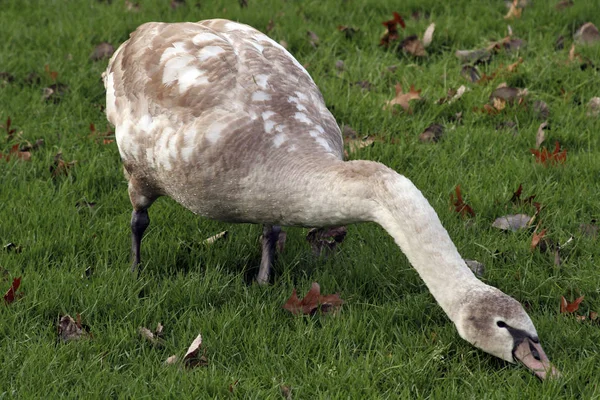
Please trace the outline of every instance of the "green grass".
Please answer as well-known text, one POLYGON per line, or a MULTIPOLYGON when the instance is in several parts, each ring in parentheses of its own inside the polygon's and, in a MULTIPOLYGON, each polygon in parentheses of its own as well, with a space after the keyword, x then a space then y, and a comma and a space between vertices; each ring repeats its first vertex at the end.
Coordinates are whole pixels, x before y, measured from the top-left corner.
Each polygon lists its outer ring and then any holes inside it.
MULTIPOLYGON (((0 0, 0 69, 15 76, 14 82, 0 85, 0 122, 9 117, 26 140, 45 139, 45 147, 33 152, 32 161, 0 160, 0 242, 20 245, 22 252, 0 251, 0 265, 7 275, 0 274, 0 292, 8 289, 11 278, 21 276, 23 297, 9 306, 0 306, 0 398, 152 398, 171 397, 210 398, 280 398, 280 385, 291 386, 293 398, 600 398, 600 325, 558 313, 560 297, 586 296, 578 315, 600 310, 600 240, 581 235, 578 226, 600 216, 600 119, 585 116, 589 98, 600 95, 599 71, 566 62, 574 31, 587 20, 600 27, 600 15, 593 1, 575 1, 575 6, 559 12, 552 1, 535 1, 518 20, 510 21, 514 35, 527 41, 527 46, 514 55, 502 51, 480 71, 490 74, 499 67, 524 59, 517 72, 483 85, 468 83, 461 76, 454 50, 480 48, 506 35, 505 7, 502 1, 405 1, 395 5, 382 0, 313 1, 249 0, 249 8, 240 8, 237 1, 193 1, 172 11, 167 0, 144 0, 139 13, 126 12, 124 2, 0 0), (350 156, 383 162, 412 179, 430 200, 464 257, 485 263, 484 280, 525 303, 548 355, 565 376, 560 380, 541 383, 523 367, 505 363, 466 344, 388 235, 374 224, 352 226, 338 254, 327 259, 312 257, 303 229, 288 229, 288 243, 277 263, 275 284, 264 289, 246 281, 260 263, 259 226, 225 224, 196 217, 169 199, 160 199, 150 210, 152 222, 142 246, 146 269, 139 280, 129 274, 129 202, 116 144, 102 145, 88 136, 90 122, 102 133, 109 128, 103 113, 104 89, 99 76, 107 63, 88 60, 96 44, 107 41, 118 47, 139 24, 149 21, 192 21, 217 17, 238 20, 264 30, 273 18, 272 38, 287 41, 290 50, 314 77, 339 124, 385 140, 350 156), (531 231, 506 234, 490 227, 494 218, 509 213, 534 211, 528 206, 514 209, 506 203, 519 184, 544 205, 540 218, 550 237, 560 243, 575 238, 563 251, 563 265, 555 266, 551 255, 529 250, 531 231), (378 47, 383 22, 395 11, 406 17, 408 28, 401 34, 422 33, 431 21, 437 25, 429 57, 420 61, 378 47), (280 309, 295 286, 303 293, 317 280, 325 293, 339 292, 346 303, 337 316, 295 318, 280 309), (558 140, 569 151, 566 165, 546 168, 535 163, 530 153, 539 123, 530 105, 535 100, 545 100, 550 110, 547 146, 558 140), (529 89, 528 108, 509 108, 496 117, 471 111, 487 102, 492 90, 501 82, 529 89), (209 366, 188 370, 162 364, 169 355, 182 353, 200 331, 203 335, 209 366), (381 107, 393 96, 395 82, 421 89, 425 102, 413 105, 414 114, 385 112, 381 107), (94 338, 65 344, 57 341, 56 322, 61 315, 80 313, 94 338), (43 69, 46 63, 70 89, 58 103, 42 101, 42 89, 53 82, 43 69), (469 222, 450 210, 449 195, 458 183, 477 216, 469 222), (165 325, 165 347, 158 349, 138 338, 137 327, 154 328, 159 321, 165 325), (421 144, 417 136, 434 121, 447 125, 446 136, 437 144, 421 144), (58 151, 66 161, 78 160, 68 175, 53 179, 48 169, 58 151), (434 101, 464 83, 471 89, 455 104, 436 105, 434 101), (228 239, 208 248, 202 240, 226 228, 231 234, 228 239), (351 25, 361 30, 349 41, 337 29, 337 25, 351 25), (517 122, 518 135, 494 129, 505 120, 517 122), (312 49, 305 34, 308 29, 320 36, 320 47, 312 49), (416 21, 407 17, 416 10, 430 13, 430 19, 416 21), (350 83, 368 79, 374 88, 366 92, 350 83), (565 50, 554 51, 557 36, 565 35, 565 50), (24 83, 30 71, 40 75, 40 83, 24 83), (451 123, 449 117, 462 110, 463 124, 451 123), (335 60, 345 61, 345 72, 336 73, 335 60), (76 203, 86 200, 97 206, 77 208, 76 203), (90 266, 94 272, 88 279, 83 272, 90 266)), ((576 48, 600 67, 600 45, 576 48)), ((7 152, 11 146, 0 131, 0 151, 7 152)))

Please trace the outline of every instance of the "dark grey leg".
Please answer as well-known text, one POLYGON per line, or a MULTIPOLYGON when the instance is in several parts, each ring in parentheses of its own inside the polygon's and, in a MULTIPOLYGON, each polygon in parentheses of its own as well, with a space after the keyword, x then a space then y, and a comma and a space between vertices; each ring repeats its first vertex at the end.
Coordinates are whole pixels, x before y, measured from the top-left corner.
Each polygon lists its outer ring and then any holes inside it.
POLYGON ((263 229, 262 244, 262 254, 260 267, 257 279, 258 284, 263 285, 269 283, 270 273, 275 256, 276 246, 281 229, 281 227, 279 226, 264 225, 263 229))
POLYGON ((131 225, 132 237, 132 256, 133 260, 132 265, 132 272, 136 272, 139 266, 141 257, 140 256, 140 251, 142 238, 144 233, 146 229, 149 225, 150 221, 147 209, 136 210, 134 209, 132 213, 131 225))

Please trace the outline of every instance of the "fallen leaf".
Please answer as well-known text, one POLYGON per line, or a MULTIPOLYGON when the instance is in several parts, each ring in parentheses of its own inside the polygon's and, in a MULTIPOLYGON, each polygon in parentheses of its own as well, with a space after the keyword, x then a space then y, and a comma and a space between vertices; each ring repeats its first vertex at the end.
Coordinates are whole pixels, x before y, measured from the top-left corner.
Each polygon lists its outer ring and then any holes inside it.
POLYGON ((309 243, 315 256, 319 256, 323 255, 324 251, 331 252, 336 248, 338 244, 342 243, 345 238, 347 231, 345 226, 339 226, 341 227, 315 228, 311 229, 307 234, 306 239, 309 243))
POLYGON ((159 322, 156 332, 153 332, 147 328, 143 327, 138 327, 138 332, 142 338, 146 340, 154 346, 159 347, 163 347, 163 342, 159 336, 162 332, 162 326, 159 322))
POLYGON ((291 296, 283 306, 283 308, 295 315, 301 314, 308 315, 313 315, 319 310, 323 313, 327 313, 338 310, 344 302, 339 296, 339 294, 328 295, 324 296, 320 294, 320 286, 317 282, 313 282, 309 291, 301 301, 297 296, 296 288, 294 288, 291 296))
POLYGON ((315 48, 319 46, 320 40, 316 33, 315 33, 312 31, 307 31, 307 35, 309 39, 309 42, 313 48, 315 48))
POLYGON ((509 72, 517 72, 515 71, 519 68, 517 67, 523 63, 523 59, 522 57, 518 57, 520 58, 514 63, 507 66, 506 69, 509 72))
POLYGON ((512 4, 511 4, 508 12, 504 17, 504 19, 507 19, 520 18, 522 13, 522 9, 518 5, 519 0, 513 0, 512 4))
POLYGON ((582 223, 584 224, 580 224, 579 229, 582 234, 589 237, 594 239, 598 237, 599 229, 598 225, 595 224, 596 220, 592 220, 592 223, 588 224, 582 223))
POLYGON ((446 103, 451 104, 461 98, 464 93, 468 90, 464 85, 462 85, 457 89, 456 90, 452 89, 448 90, 447 96, 437 101, 437 104, 442 104, 446 103))
POLYGON ((591 44, 600 41, 600 33, 597 27, 593 23, 589 22, 581 26, 574 35, 575 41, 581 44, 591 44))
POLYGON ((542 123, 539 125, 536 136, 536 149, 539 149, 541 145, 545 140, 545 134, 544 129, 548 124, 546 121, 542 123))
POLYGON ((536 230, 533 234, 533 235, 530 247, 532 251, 533 250, 537 247, 540 242, 545 236, 547 231, 546 229, 542 229, 538 234, 537 232, 537 228, 536 230))
POLYGON ((228 236, 228 231, 223 231, 210 237, 204 240, 204 243, 208 245, 211 245, 218 241, 226 239, 228 236))
MULTIPOLYGON (((525 199, 521 199, 522 189, 522 184, 520 184, 518 188, 513 194, 510 200, 511 203, 518 205, 527 204, 531 204, 536 195, 532 195, 528 197, 525 199)), ((539 211, 539 208, 536 213, 536 215, 539 211)))
POLYGON ((353 86, 357 86, 364 90, 370 91, 372 89, 372 85, 371 82, 367 81, 359 81, 352 83, 353 86))
POLYGON ((172 0, 170 4, 171 9, 175 10, 181 6, 185 5, 185 0, 172 0))
POLYGON ((13 82, 14 82, 15 78, 11 73, 5 71, 1 71, 0 74, 0 82, 5 85, 7 85, 13 82))
POLYGON ((549 110, 548 106, 544 101, 538 100, 536 101, 535 101, 533 105, 533 109, 536 114, 538 119, 542 121, 546 121, 548 119, 550 111, 549 110))
POLYGON ((41 98, 46 101, 51 101, 57 104, 62 98, 67 93, 69 89, 68 85, 60 83, 56 83, 42 89, 43 93, 41 98))
POLYGON ((184 365, 189 368, 193 368, 199 366, 204 366, 208 365, 208 361, 204 354, 200 355, 200 351, 202 344, 202 335, 198 333, 198 335, 189 347, 183 359, 184 365))
POLYGON ((352 39, 356 33, 358 33, 361 29, 349 26, 348 26, 341 25, 337 27, 338 31, 344 33, 346 39, 352 39))
POLYGON ((455 212, 459 213, 463 217, 467 216, 467 215, 474 218, 475 214, 471 207, 463 201, 460 188, 460 185, 457 185, 455 189, 456 197, 456 201, 454 198, 454 194, 450 194, 450 200, 454 207, 455 212))
POLYGON ((474 274, 480 277, 483 276, 485 269, 483 264, 475 260, 472 260, 464 259, 465 262, 468 267, 472 270, 474 274))
POLYGON ((403 51, 416 57, 424 57, 428 55, 425 49, 424 45, 420 40, 417 35, 411 35, 401 40, 400 47, 403 51))
POLYGON ((585 114, 589 117, 598 117, 600 114, 600 97, 594 97, 592 98, 591 98, 587 105, 588 112, 585 114))
POLYGON ((17 245, 14 243, 7 243, 7 244, 3 246, 3 250, 7 252, 13 251, 18 254, 19 252, 20 254, 22 250, 21 246, 17 245))
POLYGON ((480 74, 476 67, 468 65, 465 65, 461 70, 461 76, 462 76, 470 82, 475 83, 477 83, 481 78, 480 74))
POLYGON ((511 130, 515 136, 518 132, 518 128, 517 124, 513 121, 504 121, 498 124, 497 124, 495 129, 498 130, 502 130, 506 129, 507 130, 511 130))
POLYGON ((172 365, 178 362, 178 356, 176 355, 172 355, 165 360, 164 364, 167 365, 172 365))
POLYGON ((558 141, 555 141, 555 150, 551 153, 544 147, 540 150, 534 149, 530 149, 530 151, 535 157, 536 162, 544 165, 545 166, 560 164, 564 164, 566 161, 567 153, 567 149, 560 150, 560 145, 558 141))
POLYGON ((565 39, 563 35, 559 35, 555 42, 554 48, 556 52, 557 51, 564 49, 564 41, 565 39))
POLYGON ((560 11, 573 6, 574 4, 573 0, 560 0, 555 6, 556 9, 560 11))
POLYGON ((426 30, 423 36, 423 38, 422 43, 425 48, 429 46, 431 43, 433 39, 433 35, 435 30, 435 23, 431 23, 426 30))
POLYGON ((344 145, 348 148, 346 156, 348 157, 349 155, 354 153, 363 148, 371 146, 375 143, 376 139, 368 136, 363 137, 355 139, 350 139, 344 140, 344 145))
POLYGON ((45 142, 44 139, 37 139, 34 144, 29 143, 27 140, 26 144, 22 145, 19 150, 22 152, 34 151, 44 146, 45 142))
POLYGON ((577 298, 574 302, 570 303, 568 303, 564 296, 561 296, 560 309, 560 313, 572 313, 578 310, 581 303, 584 299, 585 296, 581 296, 577 298))
POLYGON ((115 50, 111 43, 106 42, 102 42, 96 46, 93 52, 90 56, 91 61, 98 61, 110 58, 113 54, 115 50))
POLYGON ((381 22, 386 28, 384 33, 380 39, 380 46, 388 47, 392 42, 399 40, 399 34, 397 28, 398 23, 404 30, 406 26, 404 21, 401 16, 397 12, 393 12, 393 18, 392 20, 381 22))
POLYGON ((136 12, 140 11, 141 7, 139 2, 135 2, 135 3, 128 0, 126 0, 125 3, 126 9, 127 11, 136 12))
POLYGON ((52 71, 49 66, 49 64, 45 64, 44 67, 44 69, 47 75, 55 82, 58 76, 58 72, 56 71, 52 71))
POLYGON ((57 326, 58 334, 59 338, 65 342, 82 339, 80 338, 85 337, 91 337, 88 326, 84 327, 81 322, 81 318, 80 314, 77 314, 77 320, 74 320, 70 315, 66 315, 60 318, 57 326))
POLYGON ((422 142, 438 142, 444 134, 444 126, 440 124, 432 124, 425 129, 419 136, 419 140, 422 142))
POLYGON ((6 122, 2 127, 6 132, 8 141, 9 140, 12 139, 15 133, 16 133, 16 129, 12 128, 11 129, 12 121, 10 116, 8 116, 6 122))
POLYGON ((494 99, 500 99, 509 104, 513 104, 516 102, 520 104, 522 100, 528 93, 528 89, 523 89, 512 87, 499 87, 494 90, 490 96, 490 103, 494 104, 494 99))
POLYGON ((405 111, 410 112, 410 106, 409 102, 412 100, 419 100, 423 99, 420 96, 421 90, 416 90, 412 84, 408 93, 404 93, 401 85, 398 82, 395 86, 396 95, 392 100, 388 101, 384 107, 384 109, 388 109, 393 107, 395 105, 400 105, 405 111))
POLYGON ((456 50, 455 55, 463 64, 474 64, 474 65, 482 63, 488 63, 491 59, 491 51, 484 49, 479 49, 475 50, 456 50))
POLYGON ((531 216, 524 214, 515 214, 513 215, 508 215, 497 218, 492 224, 492 227, 503 230, 508 231, 512 231, 514 232, 527 227, 530 226, 531 216))
POLYGON ((3 296, 5 304, 8 305, 14 302, 15 299, 19 297, 17 293, 21 283, 21 277, 17 277, 19 278, 14 278, 10 287, 7 292, 3 296))
POLYGON ((62 158, 62 153, 60 152, 54 156, 54 162, 49 168, 53 178, 56 178, 61 175, 68 175, 70 169, 78 161, 65 162, 62 158))
POLYGON ((290 386, 284 385, 280 385, 280 390, 282 397, 286 400, 292 400, 292 389, 290 386))
POLYGON ((239 383, 239 379, 229 385, 229 392, 232 393, 234 392, 234 387, 239 383))

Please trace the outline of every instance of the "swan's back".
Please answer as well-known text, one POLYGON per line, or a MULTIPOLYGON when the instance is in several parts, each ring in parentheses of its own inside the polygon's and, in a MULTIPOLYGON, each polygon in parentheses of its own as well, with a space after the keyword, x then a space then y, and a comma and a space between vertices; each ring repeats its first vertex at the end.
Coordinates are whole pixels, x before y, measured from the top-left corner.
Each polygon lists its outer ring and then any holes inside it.
POLYGON ((230 215, 218 205, 226 200, 231 204, 254 202, 248 191, 286 190, 282 185, 291 170, 312 160, 329 159, 342 159, 343 149, 341 134, 334 118, 326 108, 321 93, 307 72, 285 49, 262 33, 246 25, 224 20, 208 20, 197 23, 148 23, 139 27, 114 55, 104 76, 107 93, 107 117, 115 125, 118 148, 128 173, 157 195, 169 195, 193 211, 214 218, 236 220, 249 220, 241 214, 230 215))

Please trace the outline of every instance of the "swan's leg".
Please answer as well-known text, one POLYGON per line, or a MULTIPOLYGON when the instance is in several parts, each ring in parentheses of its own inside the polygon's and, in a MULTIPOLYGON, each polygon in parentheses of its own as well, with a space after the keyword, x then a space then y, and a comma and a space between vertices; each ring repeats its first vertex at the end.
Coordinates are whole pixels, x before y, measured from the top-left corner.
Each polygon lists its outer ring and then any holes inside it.
POLYGON ((281 226, 264 225, 262 239, 262 254, 260 267, 257 279, 258 284, 263 285, 269 283, 270 273, 275 256, 276 246, 281 230, 281 226))
POLYGON ((136 272, 141 261, 140 251, 141 247, 141 243, 143 235, 146 229, 149 225, 150 221, 147 209, 142 209, 138 210, 134 209, 132 212, 131 224, 132 240, 132 272, 136 272))
POLYGON ((143 234, 149 225, 150 221, 148 213, 148 209, 158 196, 156 195, 145 195, 145 193, 150 193, 152 191, 140 189, 142 188, 147 189, 148 185, 140 185, 135 179, 130 177, 128 186, 128 190, 131 203, 133 207, 131 222, 132 246, 131 245, 132 261, 132 272, 137 272, 141 261, 141 245, 143 234))

